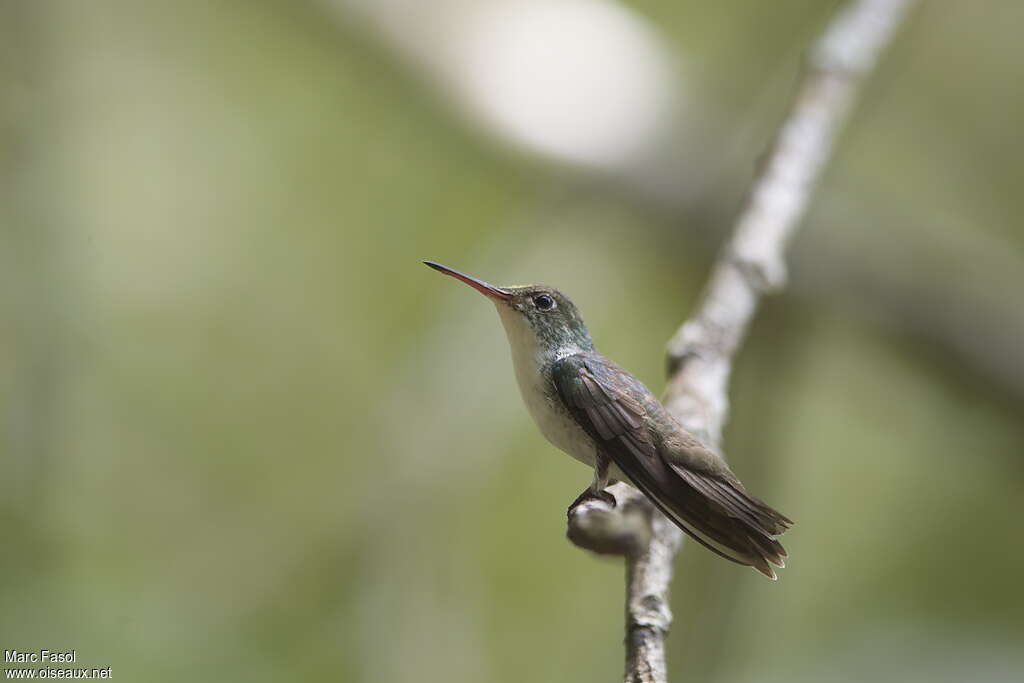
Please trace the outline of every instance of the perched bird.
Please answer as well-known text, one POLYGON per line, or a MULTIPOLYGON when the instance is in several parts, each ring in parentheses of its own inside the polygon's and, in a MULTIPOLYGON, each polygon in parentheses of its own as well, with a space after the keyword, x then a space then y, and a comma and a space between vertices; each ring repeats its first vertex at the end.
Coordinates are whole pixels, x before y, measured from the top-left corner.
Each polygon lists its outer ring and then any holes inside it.
POLYGON ((466 283, 493 301, 506 331, 518 385, 528 411, 547 440, 572 457, 594 468, 593 482, 572 505, 594 497, 616 503, 604 489, 611 480, 627 480, 647 496, 658 509, 695 540, 722 557, 753 568, 774 580, 776 576, 771 564, 783 568, 786 551, 776 538, 792 524, 791 520, 748 493, 721 456, 705 446, 676 420, 642 382, 596 351, 589 332, 574 303, 558 290, 542 285, 498 287, 428 260, 425 265, 466 283))

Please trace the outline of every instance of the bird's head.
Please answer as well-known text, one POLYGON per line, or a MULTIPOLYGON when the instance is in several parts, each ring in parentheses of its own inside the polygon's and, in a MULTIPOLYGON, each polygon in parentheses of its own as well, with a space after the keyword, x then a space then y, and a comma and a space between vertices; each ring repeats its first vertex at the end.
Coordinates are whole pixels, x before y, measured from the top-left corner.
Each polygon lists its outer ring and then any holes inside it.
POLYGON ((510 343, 529 342, 544 349, 553 350, 569 349, 592 350, 593 344, 588 330, 577 308, 569 298, 554 288, 544 285, 533 285, 498 287, 437 263, 424 260, 425 265, 467 284, 486 296, 495 304, 507 332, 510 343))

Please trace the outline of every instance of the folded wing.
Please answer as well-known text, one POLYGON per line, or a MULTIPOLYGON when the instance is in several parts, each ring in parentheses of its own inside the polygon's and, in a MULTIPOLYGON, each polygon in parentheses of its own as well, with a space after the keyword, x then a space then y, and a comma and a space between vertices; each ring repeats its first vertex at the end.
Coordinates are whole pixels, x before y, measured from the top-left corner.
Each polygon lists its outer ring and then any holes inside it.
POLYGON ((727 559, 756 569, 770 578, 776 578, 771 564, 782 568, 786 551, 775 538, 793 524, 790 520, 759 500, 749 495, 720 458, 705 448, 691 435, 684 431, 643 384, 624 370, 595 352, 565 357, 554 364, 552 371, 559 395, 565 406, 602 450, 659 509, 685 532, 706 547, 727 559))

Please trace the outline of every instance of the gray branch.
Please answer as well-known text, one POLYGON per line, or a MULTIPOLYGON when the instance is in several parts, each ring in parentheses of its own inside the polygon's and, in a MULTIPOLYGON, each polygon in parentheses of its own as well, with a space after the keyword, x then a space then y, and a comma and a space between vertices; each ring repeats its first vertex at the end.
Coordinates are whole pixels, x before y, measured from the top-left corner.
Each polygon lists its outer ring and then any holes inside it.
MULTIPOLYGON (((733 359, 745 336, 763 294, 782 288, 786 280, 784 252, 801 219, 863 78, 868 74, 902 20, 912 0, 853 0, 835 17, 812 50, 797 96, 754 183, 731 237, 714 267, 696 314, 680 328, 668 344, 668 384, 663 403, 687 429, 718 450, 729 407, 727 389, 733 359)), ((632 488, 620 482, 608 488, 618 503, 614 509, 600 501, 590 501, 574 509, 568 521, 568 536, 576 545, 599 553, 623 555, 626 559, 626 683, 664 683, 667 679, 664 643, 672 618, 667 602, 674 558, 682 543, 682 533, 632 488)))

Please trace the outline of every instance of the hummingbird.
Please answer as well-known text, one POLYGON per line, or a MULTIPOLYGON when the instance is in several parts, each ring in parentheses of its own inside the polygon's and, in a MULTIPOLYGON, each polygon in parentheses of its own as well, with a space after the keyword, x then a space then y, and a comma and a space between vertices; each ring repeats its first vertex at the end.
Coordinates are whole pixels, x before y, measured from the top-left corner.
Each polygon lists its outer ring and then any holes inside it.
POLYGON ((793 524, 790 519, 748 493, 722 457, 685 429, 642 382, 596 350, 590 334, 576 306, 564 293, 545 285, 498 287, 430 260, 423 263, 470 286, 494 302, 508 338, 516 378, 525 406, 542 434, 551 444, 593 469, 593 481, 570 506, 569 511, 586 499, 598 498, 615 505, 614 497, 603 489, 613 481, 626 481, 636 487, 665 515, 690 537, 723 558, 751 567, 773 580, 777 578, 772 566, 783 568, 787 553, 777 538, 793 524))

